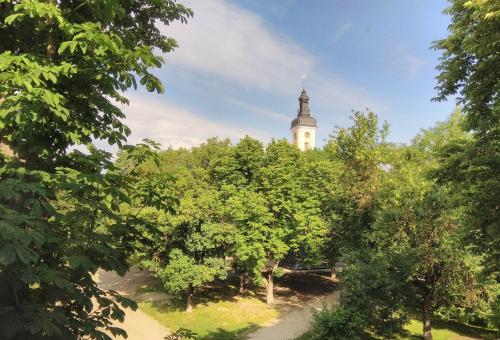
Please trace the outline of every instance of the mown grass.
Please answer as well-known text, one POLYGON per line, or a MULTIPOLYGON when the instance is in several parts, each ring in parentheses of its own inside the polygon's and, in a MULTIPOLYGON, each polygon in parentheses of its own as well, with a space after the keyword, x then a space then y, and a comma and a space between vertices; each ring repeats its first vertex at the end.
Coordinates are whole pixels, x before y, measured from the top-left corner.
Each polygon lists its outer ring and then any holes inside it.
MULTIPOLYGON (((496 339, 494 332, 490 330, 474 326, 451 321, 442 320, 434 318, 431 322, 433 339, 436 340, 455 340, 462 339, 460 340, 471 339, 496 339)), ((422 321, 413 318, 410 323, 406 325, 405 330, 407 330, 409 334, 401 339, 421 339, 423 334, 422 327, 422 321)))
POLYGON ((189 329, 198 335, 197 339, 202 339, 206 340, 211 339, 223 340, 236 339, 272 320, 278 316, 278 311, 269 307, 259 299, 251 297, 244 297, 224 301, 208 302, 195 306, 192 313, 187 313, 177 306, 158 305, 153 302, 143 302, 139 303, 139 308, 169 329, 174 330, 181 328, 189 329))
POLYGON ((238 292, 238 277, 231 277, 223 282, 217 281, 196 292, 194 298, 194 307, 192 313, 185 313, 185 297, 166 295, 160 281, 153 279, 145 285, 136 291, 135 298, 141 310, 158 321, 168 329, 175 331, 181 328, 189 329, 197 334, 197 339, 204 340, 216 339, 221 340, 238 339, 244 334, 251 332, 277 317, 279 313, 276 309, 271 308, 263 301, 263 297, 251 289, 247 290, 243 296, 238 292))
MULTIPOLYGON (((434 318, 432 321, 432 334, 434 340, 461 340, 484 339, 497 339, 494 331, 474 326, 451 321, 442 320, 434 318)), ((422 321, 417 319, 413 319, 404 327, 407 332, 404 336, 397 337, 398 340, 417 340, 422 339, 423 334, 422 327, 422 321)), ((311 336, 309 332, 308 332, 295 339, 298 340, 308 340, 311 336)), ((379 339, 375 337, 371 337, 372 340, 379 339)))

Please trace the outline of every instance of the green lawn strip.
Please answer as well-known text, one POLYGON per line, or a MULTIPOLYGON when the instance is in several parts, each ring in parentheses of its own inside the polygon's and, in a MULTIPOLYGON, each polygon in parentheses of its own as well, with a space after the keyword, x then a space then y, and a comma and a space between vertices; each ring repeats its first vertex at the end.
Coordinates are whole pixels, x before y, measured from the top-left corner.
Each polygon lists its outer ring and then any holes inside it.
MULTIPOLYGON (((451 321, 442 320, 434 318, 432 321, 432 334, 434 340, 470 339, 495 339, 495 334, 493 331, 483 328, 451 321)), ((422 320, 412 319, 410 323, 405 326, 405 329, 410 333, 409 336, 401 338, 399 339, 420 339, 422 336, 422 320)))
POLYGON ((230 301, 226 301, 210 302, 196 305, 192 313, 186 313, 177 306, 170 306, 160 305, 150 302, 139 302, 139 308, 144 312, 160 322, 163 325, 169 329, 174 330, 181 328, 187 328, 198 334, 198 339, 235 339, 243 334, 259 327, 278 316, 278 311, 269 307, 263 302, 255 298, 237 298, 230 301))
MULTIPOLYGON (((442 320, 434 318, 432 321, 432 334, 434 340, 455 340, 478 339, 496 339, 494 331, 483 328, 451 321, 442 320)), ((423 332, 422 331, 422 321, 417 319, 413 319, 404 327, 408 334, 397 338, 399 340, 415 340, 422 339, 423 332)), ((296 338, 296 340, 305 340, 310 339, 310 331, 296 338)), ((373 337, 370 339, 382 339, 377 337, 373 337)))

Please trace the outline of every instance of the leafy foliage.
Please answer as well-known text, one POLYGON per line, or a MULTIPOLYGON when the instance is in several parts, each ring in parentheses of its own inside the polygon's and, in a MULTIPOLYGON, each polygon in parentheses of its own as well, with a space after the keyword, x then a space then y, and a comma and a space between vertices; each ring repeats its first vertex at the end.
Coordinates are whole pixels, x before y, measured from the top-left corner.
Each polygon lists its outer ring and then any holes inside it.
MULTIPOLYGON (((439 123, 435 128, 423 131, 409 146, 394 146, 378 142, 376 117, 372 115, 356 116, 354 126, 335 136, 325 149, 332 159, 341 159, 340 173, 344 179, 337 190, 331 210, 335 216, 330 227, 335 238, 326 241, 327 249, 338 249, 332 255, 340 257, 345 265, 342 275, 341 308, 356 311, 362 322, 361 328, 384 337, 392 337, 403 332, 403 327, 409 320, 409 311, 416 309, 422 310, 427 329, 430 333, 430 312, 443 313, 449 310, 448 317, 459 318, 458 314, 452 315, 451 311, 462 311, 461 318, 465 317, 483 324, 491 310, 488 306, 494 300, 496 285, 480 274, 477 268, 479 258, 463 245, 469 226, 463 218, 465 210, 459 203, 460 197, 451 185, 443 185, 432 177, 439 170, 441 153, 449 144, 459 140, 469 141, 471 136, 462 129, 463 116, 458 109, 447 122, 439 123), (473 314, 472 310, 479 312, 478 304, 482 304, 483 315, 473 314)), ((321 319, 317 315, 315 323, 321 319)), ((332 332, 336 325, 332 323, 332 332)))
POLYGON ((325 307, 314 314, 313 319, 312 328, 310 332, 310 340, 339 340, 362 339, 364 334, 364 325, 362 317, 357 310, 347 308, 342 306, 334 307, 325 307))
POLYGON ((177 340, 192 339, 196 339, 196 336, 197 334, 187 329, 181 328, 176 331, 164 337, 166 338, 163 339, 168 340, 177 340))
MULTIPOLYGON (((150 91, 163 92, 162 84, 151 72, 151 68, 160 67, 164 60, 153 51, 169 52, 177 45, 155 26, 156 21, 168 23, 174 20, 185 21, 191 14, 190 10, 172 1, 77 1, 1 1, 0 7, 0 142, 6 144, 11 152, 7 154, 0 152, 0 250, 0 337, 29 339, 52 338, 75 339, 85 337, 102 339, 125 334, 123 330, 112 325, 113 320, 123 321, 124 314, 120 307, 135 307, 134 303, 114 292, 100 289, 92 277, 98 268, 124 273, 127 269, 126 257, 133 249, 132 242, 140 238, 139 227, 144 225, 132 215, 119 213, 121 205, 129 202, 136 188, 144 184, 152 188, 155 183, 146 184, 138 179, 134 167, 155 155, 152 145, 146 143, 131 149, 129 163, 135 165, 127 172, 114 166, 109 153, 96 149, 91 143, 95 138, 123 147, 130 130, 120 121, 125 117, 116 103, 128 103, 122 92, 137 85, 136 79, 150 91), (84 146, 87 152, 72 151, 75 144, 84 146)), ((164 208, 166 203, 157 190, 147 190, 136 190, 135 199, 164 208)))
POLYGON ((307 254, 312 249, 319 249, 327 228, 321 216, 320 203, 315 194, 321 190, 310 180, 302 154, 297 148, 282 140, 270 142, 265 152, 261 143, 246 136, 235 147, 226 140, 210 139, 204 144, 191 150, 167 150, 160 155, 163 159, 158 168, 161 174, 175 176, 175 190, 173 194, 180 201, 176 211, 158 219, 158 233, 150 233, 147 247, 143 247, 139 256, 143 265, 153 270, 164 282, 166 289, 173 293, 187 292, 188 298, 192 292, 217 279, 224 279, 231 267, 241 276, 242 286, 247 279, 259 284, 264 274, 269 287, 268 296, 272 299, 272 278, 281 260, 290 253, 307 254))
POLYGON ((443 166, 439 179, 457 184, 456 189, 462 192, 462 205, 467 207, 470 243, 479 254, 485 253, 485 269, 498 275, 500 259, 500 212, 498 201, 500 194, 500 102, 499 98, 500 88, 500 47, 498 43, 500 36, 500 5, 495 0, 474 1, 452 0, 445 13, 451 16, 452 23, 449 27, 449 34, 447 38, 434 42, 433 48, 442 51, 441 63, 438 67, 439 71, 436 100, 443 100, 452 95, 460 95, 460 100, 464 106, 466 129, 472 133, 474 138, 470 141, 458 141, 450 145, 443 153, 443 166))

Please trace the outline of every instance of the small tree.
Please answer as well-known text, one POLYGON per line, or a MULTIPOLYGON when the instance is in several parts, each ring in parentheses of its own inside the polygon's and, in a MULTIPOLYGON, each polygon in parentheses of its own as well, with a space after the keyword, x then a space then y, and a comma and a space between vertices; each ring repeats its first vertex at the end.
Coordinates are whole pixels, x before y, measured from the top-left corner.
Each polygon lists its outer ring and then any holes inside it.
POLYGON ((226 204, 227 212, 235 226, 235 241, 230 252, 232 259, 233 267, 240 276, 240 293, 244 290, 245 280, 250 279, 258 284, 262 277, 261 271, 267 265, 267 256, 270 246, 268 238, 268 227, 272 219, 272 215, 269 211, 265 199, 262 195, 251 190, 240 189, 229 198, 226 204))
POLYGON ((157 170, 161 174, 175 176, 174 188, 171 193, 179 202, 174 211, 156 219, 156 231, 151 232, 148 237, 149 241, 142 246, 138 254, 142 265, 153 271, 163 282, 166 290, 174 294, 186 293, 186 311, 191 312, 193 307, 193 297, 195 290, 217 279, 226 278, 229 267, 225 254, 233 244, 235 230, 231 220, 227 214, 226 201, 227 194, 220 189, 218 175, 225 172, 224 160, 229 149, 229 142, 213 139, 188 153, 182 150, 171 150, 161 153, 160 158, 171 161, 167 164, 160 163, 157 170))
POLYGON ((310 340, 351 340, 362 339, 364 334, 364 321, 361 314, 356 309, 339 306, 329 307, 325 306, 320 311, 313 314, 313 321, 311 325, 311 329, 308 334, 310 340))

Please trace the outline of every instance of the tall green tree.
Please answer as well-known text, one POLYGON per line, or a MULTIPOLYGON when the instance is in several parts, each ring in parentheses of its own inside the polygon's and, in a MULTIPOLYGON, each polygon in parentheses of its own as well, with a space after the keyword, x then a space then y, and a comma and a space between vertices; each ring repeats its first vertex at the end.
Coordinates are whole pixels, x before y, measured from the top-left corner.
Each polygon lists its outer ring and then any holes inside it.
POLYGON ((380 253, 384 253, 389 259, 387 271, 400 271, 402 281, 407 283, 404 291, 405 299, 405 309, 413 305, 418 306, 422 313, 424 339, 432 339, 431 328, 431 314, 440 306, 447 307, 465 300, 468 291, 472 291, 471 283, 472 277, 471 271, 466 264, 467 251, 463 249, 460 231, 460 212, 453 208, 450 189, 436 185, 425 179, 425 170, 419 168, 417 163, 410 162, 403 168, 394 170, 380 195, 379 204, 373 235, 380 253))
MULTIPOLYGON (((123 173, 112 164, 110 154, 97 150, 90 144, 94 138, 122 147, 130 130, 120 121, 125 117, 116 103, 128 103, 122 92, 140 83, 149 91, 163 92, 163 86, 150 70, 162 65, 164 59, 155 51, 170 52, 177 44, 159 30, 157 23, 167 24, 176 20, 186 21, 192 11, 172 1, 39 1, 35 0, 13 1, 1 0, 0 7, 0 141, 9 147, 13 155, 0 154, 0 308, 0 333, 3 338, 31 339, 50 338, 75 339, 84 337, 107 339, 106 330, 114 335, 123 334, 122 330, 112 326, 111 319, 124 319, 118 303, 127 306, 129 302, 117 295, 99 288, 90 276, 99 267, 124 273, 127 268, 126 255, 137 236, 134 217, 117 214, 119 204, 128 200, 136 181, 134 170, 123 173), (72 152, 70 147, 77 144, 88 146, 88 153, 72 152)), ((141 146, 134 163, 138 163, 153 155, 141 146)))
POLYGON ((217 279, 226 279, 230 266, 225 255, 234 243, 235 228, 228 211, 226 190, 221 187, 225 174, 232 174, 231 167, 227 167, 225 160, 230 160, 231 145, 228 140, 221 141, 214 138, 189 152, 185 150, 170 150, 162 152, 161 159, 171 161, 167 164, 159 163, 158 170, 162 174, 175 177, 173 187, 169 194, 176 198, 179 202, 174 211, 160 216, 158 211, 154 213, 143 211, 143 214, 148 214, 152 223, 156 223, 156 230, 147 234, 149 241, 140 245, 138 255, 142 265, 149 269, 162 280, 165 288, 168 292, 176 294, 186 294, 186 311, 191 312, 193 308, 193 299, 195 292, 205 284, 210 283, 217 279))
POLYGON ((191 313, 193 305, 193 294, 206 283, 210 283, 216 279, 226 279, 229 268, 229 263, 227 263, 224 254, 233 242, 234 229, 232 224, 224 222, 222 202, 220 195, 213 189, 198 188, 187 191, 182 197, 176 214, 171 220, 171 224, 164 233, 163 240, 167 241, 165 251, 167 258, 154 259, 150 267, 163 280, 165 288, 172 293, 186 292, 186 311, 191 313))
POLYGON ((346 205, 336 203, 333 210, 343 217, 336 228, 346 269, 342 275, 341 306, 338 310, 326 311, 317 317, 314 333, 322 334, 330 332, 323 322, 328 316, 332 320, 331 329, 336 329, 342 325, 341 320, 357 320, 357 326, 351 323, 348 328, 358 337, 363 338, 367 330, 385 337, 392 337, 403 330, 403 326, 409 319, 408 311, 413 307, 422 310, 425 338, 431 339, 431 316, 433 311, 458 305, 469 308, 477 301, 473 273, 468 260, 470 254, 462 245, 463 209, 455 204, 457 196, 449 185, 441 185, 430 176, 440 167, 441 150, 456 140, 470 140, 470 136, 462 128, 464 117, 458 108, 449 120, 425 131, 414 139, 412 145, 396 147, 383 143, 384 129, 379 131, 375 115, 356 115, 354 126, 341 132, 336 139, 328 143, 326 151, 334 158, 340 158, 344 165, 344 189, 339 197, 345 197, 346 205), (346 221, 350 222, 345 234, 338 232, 343 230, 342 225, 346 221))
POLYGON ((264 161, 264 152, 263 143, 246 135, 232 149, 231 156, 232 160, 226 161, 230 166, 226 168, 232 172, 225 176, 224 187, 227 197, 226 205, 228 214, 234 224, 236 231, 235 242, 229 255, 232 259, 233 268, 240 278, 240 292, 244 291, 245 283, 250 280, 257 284, 261 284, 261 270, 265 267, 266 261, 267 238, 266 233, 271 217, 263 195, 258 192, 260 180, 260 170, 264 161))
POLYGON ((465 128, 473 134, 474 138, 470 141, 458 141, 452 145, 443 153, 444 163, 440 178, 444 181, 450 181, 458 184, 456 188, 462 191, 462 205, 467 207, 467 215, 470 228, 469 239, 479 254, 484 253, 487 271, 499 273, 500 269, 500 207, 499 203, 500 191, 500 48, 498 42, 500 38, 500 4, 494 0, 450 0, 449 6, 445 11, 451 18, 448 37, 434 42, 433 47, 442 52, 441 63, 437 68, 440 72, 437 78, 437 95, 435 100, 441 101, 452 95, 458 95, 465 114, 465 128))
POLYGON ((232 258, 233 268, 240 277, 240 292, 244 291, 244 286, 246 281, 250 280, 257 284, 261 283, 263 270, 266 266, 269 252, 273 246, 269 228, 272 221, 272 215, 268 208, 266 201, 263 195, 257 192, 247 189, 242 188, 234 192, 227 200, 226 205, 231 220, 235 227, 235 241, 232 248, 229 253, 232 258))
POLYGON ((381 175, 384 171, 384 167, 390 167, 388 160, 388 145, 385 141, 388 131, 388 125, 384 124, 380 127, 377 115, 372 112, 353 112, 352 119, 354 124, 350 127, 338 129, 332 136, 325 147, 325 151, 330 159, 338 164, 337 166, 341 169, 339 175, 339 188, 330 205, 330 215, 336 219, 331 225, 332 240, 335 244, 337 254, 346 253, 369 246, 369 239, 366 237, 370 230, 373 219, 374 204, 376 196, 381 184, 381 175))
POLYGON ((266 239, 266 251, 267 265, 261 270, 265 279, 267 304, 272 304, 274 300, 274 276, 281 260, 289 253, 298 253, 302 247, 307 247, 319 242, 326 233, 325 224, 321 217, 320 203, 313 191, 309 190, 311 178, 305 166, 304 157, 298 148, 290 144, 285 140, 272 141, 267 147, 263 165, 260 174, 261 181, 259 191, 266 200, 268 208, 272 215, 270 222, 267 226, 266 239))

